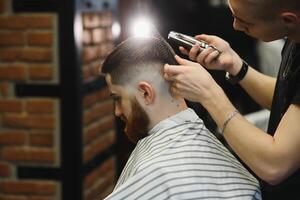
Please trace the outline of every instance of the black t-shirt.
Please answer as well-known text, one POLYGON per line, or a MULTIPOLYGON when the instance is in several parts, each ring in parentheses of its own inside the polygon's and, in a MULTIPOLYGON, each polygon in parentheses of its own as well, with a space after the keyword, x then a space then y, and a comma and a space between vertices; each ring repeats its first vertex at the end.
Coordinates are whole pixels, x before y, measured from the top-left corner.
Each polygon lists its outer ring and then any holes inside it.
MULTIPOLYGON (((272 105, 268 129, 268 133, 273 136, 283 116, 291 104, 300 104, 300 44, 296 44, 291 42, 292 41, 287 40, 284 47, 282 51, 282 60, 279 73, 277 79, 272 105)), ((271 186, 264 182, 262 182, 262 187, 263 199, 270 199, 274 200, 279 199, 300 199, 300 169, 297 171, 287 179, 281 183, 275 186, 271 186)), ((299 120, 300 123, 300 117, 299 120)))

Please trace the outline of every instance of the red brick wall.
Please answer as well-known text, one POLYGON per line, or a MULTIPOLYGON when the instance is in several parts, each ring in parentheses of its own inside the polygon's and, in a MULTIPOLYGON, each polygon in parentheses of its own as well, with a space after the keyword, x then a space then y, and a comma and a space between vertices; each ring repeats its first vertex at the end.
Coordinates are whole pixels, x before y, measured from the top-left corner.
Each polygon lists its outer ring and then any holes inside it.
POLYGON ((57 21, 56 14, 30 13, 23 13, 17 14, 12 12, 12 1, 8 0, 1 0, 0 3, 0 181, 0 199, 15 200, 59 199, 59 182, 55 181, 27 179, 18 179, 17 174, 17 166, 42 166, 55 167, 59 165, 59 159, 58 144, 57 140, 59 135, 58 131, 59 125, 58 119, 59 113, 58 107, 59 103, 58 99, 50 98, 37 98, 33 97, 23 98, 17 97, 15 93, 15 84, 48 84, 57 83, 58 78, 57 73, 58 66, 56 62, 57 59, 55 55, 56 48, 55 29, 57 21))
MULTIPOLYGON (((15 84, 59 85, 58 42, 58 17, 56 13, 12 13, 12 0, 0 0, 0 181, 0 199, 11 200, 48 200, 61 199, 61 185, 60 181, 29 179, 19 179, 17 174, 18 166, 52 167, 60 168, 60 134, 60 106, 59 97, 52 98, 20 97, 16 96, 15 84)), ((83 97, 83 131, 83 145, 82 149, 83 153, 83 165, 88 163, 103 152, 112 147, 116 139, 114 127, 113 104, 109 97, 108 89, 105 87, 100 90, 92 92, 83 97)), ((83 64, 82 68, 83 84, 97 79, 99 74, 99 68, 106 55, 111 51, 114 45, 111 32, 112 20, 112 14, 108 11, 93 13, 82 14, 83 26, 83 36, 82 40, 83 46, 81 59, 83 64)), ((101 199, 111 192, 115 182, 115 156, 110 156, 102 163, 90 171, 82 180, 84 199, 101 199)))
POLYGON ((84 64, 83 67, 83 76, 85 81, 89 81, 99 75, 99 67, 101 64, 101 59, 103 60, 107 54, 111 51, 113 47, 111 25, 112 27, 112 16, 111 12, 106 11, 99 13, 89 13, 83 14, 83 24, 84 28, 83 35, 83 43, 84 47, 82 53, 82 60, 84 64))
MULTIPOLYGON (((102 90, 93 92, 85 96, 83 100, 83 106, 84 110, 83 114, 84 126, 83 134, 84 142, 84 154, 83 158, 85 163, 89 161, 106 150, 114 144, 116 139, 115 137, 113 109, 113 103, 109 96, 109 92, 107 88, 103 88, 102 90)), ((84 28, 83 35, 83 48, 82 52, 83 70, 83 76, 85 83, 96 79, 99 75, 99 70, 102 61, 108 53, 112 50, 113 45, 111 29, 112 23, 112 16, 110 12, 100 12, 98 13, 87 13, 83 14, 83 24, 84 28)), ((88 200, 101 199, 111 192, 115 183, 115 158, 111 157, 85 177, 84 182, 84 199, 88 200)))

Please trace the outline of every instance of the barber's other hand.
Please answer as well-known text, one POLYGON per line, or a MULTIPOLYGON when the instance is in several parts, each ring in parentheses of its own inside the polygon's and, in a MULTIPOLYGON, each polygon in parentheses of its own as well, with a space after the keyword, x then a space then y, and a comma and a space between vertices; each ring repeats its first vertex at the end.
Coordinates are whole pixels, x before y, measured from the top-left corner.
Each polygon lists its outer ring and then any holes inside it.
POLYGON ((171 91, 174 96, 180 96, 191 101, 203 103, 210 100, 218 87, 217 83, 216 83, 212 77, 205 68, 204 68, 199 64, 182 58, 178 56, 174 56, 180 65, 170 65, 166 64, 164 67, 164 75, 165 79, 171 82, 171 91))
POLYGON ((201 34, 203 35, 198 35, 194 37, 199 40, 203 40, 209 44, 210 44, 214 46, 222 52, 221 54, 216 50, 210 47, 200 52, 199 49, 200 49, 199 45, 194 45, 190 51, 189 52, 185 49, 182 47, 179 48, 182 53, 188 55, 191 60, 197 62, 208 69, 215 70, 224 70, 229 72, 230 74, 235 75, 238 73, 242 65, 242 61, 238 54, 230 47, 229 43, 222 39, 216 36, 201 34))

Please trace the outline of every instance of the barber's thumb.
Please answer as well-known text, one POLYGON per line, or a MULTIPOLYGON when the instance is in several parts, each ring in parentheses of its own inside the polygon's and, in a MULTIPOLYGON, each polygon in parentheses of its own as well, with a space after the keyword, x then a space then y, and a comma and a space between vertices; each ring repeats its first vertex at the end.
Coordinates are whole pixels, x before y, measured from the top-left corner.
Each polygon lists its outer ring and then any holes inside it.
POLYGON ((189 51, 182 46, 180 46, 179 49, 182 54, 187 55, 189 54, 189 51))
POLYGON ((169 64, 165 64, 163 70, 165 78, 168 77, 171 72, 170 67, 170 65, 169 64))
POLYGON ((212 42, 214 37, 210 35, 202 34, 201 35, 197 35, 194 37, 198 40, 203 40, 208 43, 211 43, 212 42))
POLYGON ((169 69, 169 64, 166 63, 163 67, 163 72, 164 74, 168 73, 169 69))
POLYGON ((184 59, 177 55, 175 55, 175 58, 178 63, 182 65, 188 64, 185 62, 188 61, 184 59))
POLYGON ((181 65, 195 66, 199 65, 197 63, 184 59, 177 55, 175 55, 175 58, 177 62, 181 65))
POLYGON ((168 75, 169 76, 173 76, 178 74, 182 72, 181 71, 182 66, 178 65, 173 65, 165 64, 164 67, 164 73, 168 75))

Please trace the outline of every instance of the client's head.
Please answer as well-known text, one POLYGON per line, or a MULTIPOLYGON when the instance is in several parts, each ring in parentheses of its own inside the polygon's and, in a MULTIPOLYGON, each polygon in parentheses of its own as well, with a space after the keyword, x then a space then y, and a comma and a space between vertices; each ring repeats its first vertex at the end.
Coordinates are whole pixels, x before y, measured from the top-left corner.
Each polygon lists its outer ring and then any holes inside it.
POLYGON ((134 37, 126 40, 116 47, 112 53, 108 56, 102 66, 101 71, 105 76, 108 87, 115 102, 115 115, 120 118, 126 123, 125 132, 131 141, 135 142, 147 136, 148 130, 154 126, 158 122, 176 112, 175 110, 185 106, 183 99, 173 98, 169 91, 169 83, 163 77, 163 68, 164 64, 177 64, 174 55, 175 55, 170 46, 163 40, 154 37, 148 38, 134 37))

